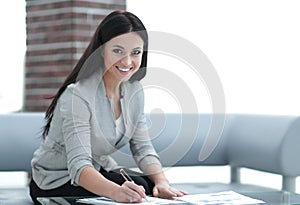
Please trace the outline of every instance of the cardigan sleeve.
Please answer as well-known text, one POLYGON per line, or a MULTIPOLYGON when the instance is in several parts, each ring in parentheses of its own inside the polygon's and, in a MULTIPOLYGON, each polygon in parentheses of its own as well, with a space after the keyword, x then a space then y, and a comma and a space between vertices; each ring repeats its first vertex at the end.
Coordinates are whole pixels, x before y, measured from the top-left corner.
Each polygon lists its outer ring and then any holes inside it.
POLYGON ((130 141, 130 148, 137 165, 142 171, 146 171, 148 165, 155 163, 160 165, 159 157, 152 144, 151 140, 149 136, 147 123, 146 118, 144 112, 144 94, 142 86, 138 81, 131 85, 134 86, 134 91, 130 99, 130 104, 126 107, 131 110, 128 111, 130 116, 134 116, 134 123, 131 124, 134 130, 133 135, 130 141))
POLYGON ((62 127, 67 159, 68 172, 69 172, 72 184, 78 184, 80 174, 83 169, 88 166, 92 167, 91 141, 90 138, 90 119, 91 113, 88 104, 78 93, 75 86, 71 84, 64 92, 59 101, 60 112, 62 119, 62 127))
POLYGON ((153 163, 161 165, 160 160, 159 162, 159 157, 153 146, 149 136, 146 123, 146 119, 144 115, 145 114, 143 114, 135 130, 134 136, 133 137, 130 141, 130 147, 133 154, 133 156, 138 166, 142 171, 146 171, 148 165, 153 164, 153 163))

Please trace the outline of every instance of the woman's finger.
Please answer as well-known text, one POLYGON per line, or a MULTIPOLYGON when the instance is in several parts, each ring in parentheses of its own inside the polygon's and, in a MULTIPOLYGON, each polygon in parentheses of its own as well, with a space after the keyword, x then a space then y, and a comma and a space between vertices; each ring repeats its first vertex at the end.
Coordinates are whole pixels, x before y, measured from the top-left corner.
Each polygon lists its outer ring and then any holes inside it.
POLYGON ((187 194, 186 192, 180 191, 174 188, 170 187, 165 187, 158 189, 159 188, 154 188, 153 191, 153 195, 156 196, 160 197, 161 198, 165 198, 180 197, 187 194))
POLYGON ((133 190, 139 194, 139 197, 140 195, 143 199, 144 198, 146 197, 145 190, 143 186, 140 186, 136 184, 133 182, 126 182, 126 185, 133 190))
POLYGON ((139 186, 132 182, 126 182, 121 186, 124 186, 126 188, 126 192, 128 195, 128 196, 132 198, 132 201, 141 200, 143 197, 144 199, 145 194, 144 189, 143 189, 139 186))

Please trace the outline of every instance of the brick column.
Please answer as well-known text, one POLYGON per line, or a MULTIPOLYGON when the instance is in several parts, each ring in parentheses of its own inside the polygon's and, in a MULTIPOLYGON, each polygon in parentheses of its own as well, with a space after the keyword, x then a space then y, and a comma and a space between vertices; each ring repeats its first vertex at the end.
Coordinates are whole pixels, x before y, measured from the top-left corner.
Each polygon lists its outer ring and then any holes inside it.
POLYGON ((25 90, 24 111, 45 111, 51 100, 44 99, 55 94, 60 86, 79 58, 86 47, 97 26, 104 17, 114 10, 125 10, 126 6, 126 0, 34 0, 26 0, 27 43, 25 77, 25 90))

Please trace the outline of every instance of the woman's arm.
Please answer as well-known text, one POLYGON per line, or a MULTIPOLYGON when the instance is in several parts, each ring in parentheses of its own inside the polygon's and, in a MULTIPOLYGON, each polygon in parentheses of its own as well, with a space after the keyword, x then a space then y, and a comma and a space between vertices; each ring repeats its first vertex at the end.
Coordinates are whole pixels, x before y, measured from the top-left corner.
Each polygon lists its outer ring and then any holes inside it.
POLYGON ((162 167, 158 164, 150 164, 147 168, 146 173, 153 182, 154 182, 155 186, 153 190, 153 196, 157 197, 166 198, 179 197, 184 195, 188 193, 181 191, 171 187, 163 171, 162 167))
POLYGON ((142 198, 146 198, 145 191, 141 186, 139 186, 132 182, 126 182, 121 186, 107 179, 100 173, 92 167, 87 167, 82 170, 82 171, 79 177, 79 185, 88 190, 100 196, 104 196, 110 198, 115 201, 120 202, 142 202, 142 198))

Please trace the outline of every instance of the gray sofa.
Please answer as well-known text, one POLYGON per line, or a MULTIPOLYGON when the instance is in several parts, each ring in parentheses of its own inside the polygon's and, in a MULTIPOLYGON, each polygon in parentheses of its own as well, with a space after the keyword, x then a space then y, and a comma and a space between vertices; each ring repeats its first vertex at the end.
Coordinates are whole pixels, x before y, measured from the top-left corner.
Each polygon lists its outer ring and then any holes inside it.
MULTIPOLYGON (((282 190, 295 192, 296 177, 300 175, 300 148, 300 117, 296 116, 254 115, 240 114, 169 114, 148 114, 149 132, 155 147, 161 158, 162 163, 166 166, 230 166, 230 183, 181 183, 172 185, 192 193, 202 193, 214 191, 232 190, 239 191, 279 191, 274 189, 251 184, 240 184, 240 169, 243 167, 277 174, 282 176, 282 190)), ((21 171, 30 172, 30 162, 33 152, 41 142, 41 132, 44 121, 44 113, 13 113, 11 114, 0 114, 0 171, 21 171)), ((29 197, 28 188, 12 189, 1 188, 0 193, 0 204, 32 204, 29 197)), ((113 155, 122 166, 135 167, 128 147, 124 147, 113 155)))

